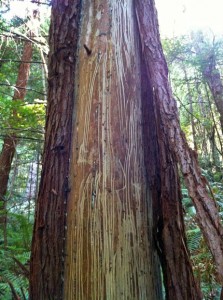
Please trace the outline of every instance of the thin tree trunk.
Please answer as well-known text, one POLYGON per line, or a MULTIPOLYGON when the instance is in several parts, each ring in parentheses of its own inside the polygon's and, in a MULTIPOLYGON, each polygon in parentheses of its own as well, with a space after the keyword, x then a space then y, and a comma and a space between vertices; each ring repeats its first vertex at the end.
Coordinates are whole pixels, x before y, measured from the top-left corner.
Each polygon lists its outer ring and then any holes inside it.
MULTIPOLYGON (((201 67, 202 67, 201 71, 204 78, 207 83, 212 95, 218 112, 220 116, 220 121, 221 131, 223 135, 223 86, 221 78, 221 74, 216 66, 216 57, 214 48, 212 48, 210 52, 209 53, 205 53, 205 49, 203 47, 203 34, 199 33, 192 42, 193 42, 193 47, 195 47, 196 52, 197 56, 201 56, 203 57, 203 61, 201 67)), ((213 46, 214 47, 214 43, 213 46)))
MULTIPOLYGON (((17 143, 16 133, 12 133, 4 138, 2 151, 0 155, 0 202, 2 213, 0 220, 0 224, 4 224, 4 227, 6 227, 7 221, 7 211, 6 213, 7 206, 7 202, 6 195, 11 167, 13 158, 15 154, 17 143)), ((18 76, 16 84, 17 88, 15 90, 13 98, 14 101, 23 100, 25 96, 27 83, 29 76, 30 67, 30 63, 25 63, 22 61, 31 61, 32 55, 32 42, 25 42, 24 45, 22 57, 20 67, 19 66, 18 76)), ((14 111, 14 118, 16 118, 16 111, 14 111)), ((5 242, 6 244, 6 239, 5 242)))
POLYGON ((212 131, 210 136, 210 140, 212 155, 212 159, 213 163, 215 166, 217 172, 221 172, 222 168, 221 167, 221 160, 219 154, 220 154, 217 147, 215 139, 215 127, 212 127, 212 131))
MULTIPOLYGON (((214 258, 218 275, 219 282, 223 283, 223 231, 219 216, 217 205, 213 199, 209 195, 207 188, 207 182, 201 173, 198 163, 196 152, 191 150, 188 145, 185 137, 180 128, 176 102, 173 98, 170 86, 168 80, 168 70, 165 59, 163 54, 159 36, 156 13, 153 0, 147 0, 143 1, 135 0, 136 6, 136 11, 141 39, 143 55, 144 55, 147 75, 150 80, 153 93, 154 104, 159 118, 157 121, 158 131, 160 135, 159 141, 161 141, 159 146, 161 150, 165 147, 175 155, 172 159, 162 158, 162 165, 164 165, 166 159, 166 168, 171 167, 176 160, 180 163, 183 176, 191 198, 195 206, 197 214, 197 219, 200 227, 214 258), (153 13, 151 17, 151 10, 153 13)), ((166 247, 168 247, 168 239, 171 235, 168 236, 169 221, 164 218, 163 231, 164 243, 164 247, 167 257, 167 263, 171 266, 173 263, 171 256, 168 258, 171 253, 166 247)), ((164 190, 161 194, 161 199, 167 201, 164 190)), ((161 186, 165 186, 165 182, 161 180, 161 186)), ((171 287, 171 279, 168 285, 171 287)), ((197 299, 201 299, 199 295, 197 299)))
POLYGON ((41 171, 40 166, 41 163, 40 158, 40 152, 38 151, 40 151, 38 148, 37 153, 36 161, 37 163, 37 173, 36 177, 35 190, 35 196, 34 194, 35 204, 37 201, 38 193, 39 189, 39 185, 40 169, 41 171))
MULTIPOLYGON (((214 111, 213 111, 210 99, 207 85, 205 84, 206 97, 208 101, 209 110, 211 114, 212 119, 214 126, 213 125, 213 130, 215 130, 217 134, 218 142, 220 146, 220 150, 217 149, 216 143, 215 142, 215 146, 221 156, 223 156, 223 149, 222 140, 216 120, 215 121, 214 111)), ((219 165, 218 167, 220 167, 219 165)))
POLYGON ((183 70, 186 83, 187 88, 187 92, 189 103, 189 108, 190 106, 189 112, 190 110, 190 117, 189 115, 191 122, 192 133, 194 148, 194 150, 197 151, 196 134, 194 118, 193 111, 193 102, 191 90, 190 86, 189 81, 185 67, 183 66, 182 68, 183 70))
POLYGON ((217 109, 218 112, 220 116, 220 122, 222 134, 223 134, 223 86, 220 73, 216 66, 215 58, 214 54, 208 57, 208 62, 206 62, 206 66, 203 71, 203 75, 208 84, 210 90, 212 94, 214 102, 215 102, 217 109))

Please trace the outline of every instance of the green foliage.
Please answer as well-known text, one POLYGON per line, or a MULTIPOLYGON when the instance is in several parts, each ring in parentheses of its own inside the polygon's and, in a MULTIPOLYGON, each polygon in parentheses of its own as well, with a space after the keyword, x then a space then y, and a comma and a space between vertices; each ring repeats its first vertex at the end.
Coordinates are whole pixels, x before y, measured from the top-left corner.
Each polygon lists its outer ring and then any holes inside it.
MULTIPOLYGON (((221 290, 221 286, 216 282, 215 277, 215 269, 212 257, 196 221, 196 216, 194 207, 192 202, 189 197, 186 189, 182 189, 183 199, 183 204, 185 212, 185 220, 187 239, 187 245, 190 252, 191 258, 195 276, 200 283, 201 287, 204 297, 204 299, 209 300, 207 299, 217 300, 219 299, 221 290)), ((223 204, 223 194, 221 189, 221 203, 223 204)), ((223 186, 222 184, 221 188, 222 190, 223 186)))
POLYGON ((37 139, 43 139, 43 131, 45 120, 45 108, 44 104, 33 104, 25 103, 22 101, 16 101, 5 98, 0 99, 0 117, 1 127, 0 127, 2 135, 7 134, 15 134, 20 136, 18 137, 34 137, 37 139))
POLYGON ((3 144, 3 140, 6 135, 12 136, 16 136, 18 143, 11 170, 7 193, 5 197, 8 206, 4 210, 0 208, 0 216, 7 216, 7 228, 0 226, 0 299, 8 300, 12 298, 12 289, 22 299, 28 299, 28 283, 27 274, 29 270, 29 261, 32 235, 33 221, 33 217, 41 167, 41 156, 44 132, 45 120, 45 106, 46 98, 44 74, 41 61, 40 46, 42 43, 46 43, 42 51, 47 54, 47 45, 46 38, 48 34, 48 28, 49 20, 43 23, 38 33, 44 35, 39 45, 36 41, 33 50, 33 56, 31 66, 29 79, 26 94, 24 101, 13 99, 16 87, 15 87, 24 44, 25 36, 28 30, 27 23, 28 17, 22 19, 15 16, 12 20, 3 19, 3 15, 0 15, 0 124, 0 148, 3 144))
POLYGON ((18 295, 23 299, 24 294, 28 300, 28 278, 25 276, 24 271, 21 267, 22 264, 26 270, 30 269, 29 268, 30 248, 31 244, 32 232, 32 223, 28 220, 28 216, 26 215, 12 213, 8 213, 8 226, 7 231, 8 243, 6 247, 4 247, 3 232, 0 232, 0 274, 0 299, 8 300, 12 300, 12 293, 10 288, 10 284, 12 285, 18 295))

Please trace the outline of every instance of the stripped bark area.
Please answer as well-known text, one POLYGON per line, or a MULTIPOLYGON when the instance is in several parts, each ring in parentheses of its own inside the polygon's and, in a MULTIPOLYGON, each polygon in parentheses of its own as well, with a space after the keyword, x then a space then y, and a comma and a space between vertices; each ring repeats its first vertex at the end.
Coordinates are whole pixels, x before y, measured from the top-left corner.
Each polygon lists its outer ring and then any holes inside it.
MULTIPOLYGON (((185 137, 180 128, 176 102, 172 95, 168 80, 168 71, 160 42, 156 13, 153 0, 147 0, 143 1, 135 0, 138 23, 142 46, 142 50, 145 61, 147 75, 150 80, 153 93, 154 105, 157 112, 157 127, 160 134, 159 143, 160 150, 166 146, 173 155, 173 160, 177 160, 181 166, 181 170, 191 198, 195 206, 197 214, 197 220, 214 258, 218 275, 219 282, 223 284, 223 231, 218 212, 217 206, 215 202, 209 195, 207 188, 207 183, 205 179, 202 175, 198 163, 196 152, 190 149, 188 145, 185 137)), ((164 242, 163 246, 165 250, 165 237, 168 246, 168 236, 166 236, 166 219, 164 218, 163 230, 164 242)), ((173 263, 172 259, 167 257, 170 253, 165 251, 169 264, 173 263)), ((161 199, 165 199, 165 191, 161 191, 161 199)), ((162 150, 161 152, 161 162, 165 163, 165 158, 162 158, 162 150)), ((165 186, 165 182, 161 181, 161 187, 165 186)), ((200 297, 193 299, 200 299, 200 297)))
POLYGON ((148 180, 145 167, 144 154, 143 126, 142 122, 141 55, 138 31, 134 11, 133 0, 105 1, 84 1, 82 9, 84 13, 81 22, 81 33, 79 45, 76 91, 76 101, 70 181, 72 189, 69 195, 68 207, 66 256, 65 267, 65 290, 64 299, 76 299, 80 300, 89 299, 162 299, 160 284, 159 267, 153 240, 152 223, 153 214, 151 194, 147 184, 148 180))
POLYGON ((78 29, 78 25, 80 10, 80 1, 69 0, 69 1, 54 0, 52 3, 52 12, 50 34, 50 41, 48 91, 48 100, 45 143, 44 148, 43 167, 38 198, 37 203, 32 248, 30 271, 30 299, 44 300, 48 299, 51 300, 62 299, 63 287, 64 252, 66 213, 66 205, 67 195, 69 191, 68 180, 68 174, 72 124, 72 118, 74 95, 74 76, 76 56, 75 51, 77 43, 78 29))
MULTIPOLYGON (((7 220, 7 201, 6 196, 9 179, 9 175, 11 170, 12 161, 14 157, 16 151, 17 141, 16 133, 12 131, 4 138, 2 150, 0 156, 0 210, 4 213, 1 213, 0 221, 0 225, 3 225, 4 237, 4 241, 5 247, 7 244, 6 230, 7 220)), ((23 52, 20 67, 19 65, 18 75, 16 83, 16 87, 13 98, 13 101, 20 101, 24 100, 26 93, 26 89, 30 71, 30 62, 32 58, 32 43, 27 41, 24 44, 23 52)), ((14 111, 13 116, 16 120, 17 116, 16 111, 14 111)))

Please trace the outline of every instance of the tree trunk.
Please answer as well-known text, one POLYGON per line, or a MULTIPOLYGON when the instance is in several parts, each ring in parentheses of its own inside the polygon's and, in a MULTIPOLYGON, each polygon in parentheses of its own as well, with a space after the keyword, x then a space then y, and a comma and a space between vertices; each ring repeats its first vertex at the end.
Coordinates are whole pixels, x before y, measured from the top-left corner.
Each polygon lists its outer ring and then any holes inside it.
MULTIPOLYGON (((175 154, 172 160, 161 156, 161 160, 162 166, 171 167, 176 159, 181 166, 181 170, 191 198, 195 206, 197 214, 197 220, 214 258, 218 275, 219 282, 223 283, 223 230, 219 216, 217 205, 214 200, 209 195, 207 188, 207 182, 201 173, 198 163, 196 152, 190 149, 188 145, 185 137, 180 128, 176 102, 173 98, 171 90, 168 81, 168 70, 165 59, 163 54, 159 36, 156 14, 154 10, 154 0, 147 0, 143 1, 135 0, 138 23, 142 45, 142 49, 146 67, 147 75, 150 80, 153 93, 154 105, 156 108, 158 116, 157 122, 158 130, 160 136, 158 140, 160 144, 160 149, 166 149, 166 153, 170 152, 175 154)), ((164 217, 163 231, 164 237, 164 246, 169 246, 168 237, 168 217, 166 222, 164 217)), ((165 200, 165 189, 161 195, 161 199, 165 200)), ((161 177, 161 187, 165 187, 165 179, 163 182, 161 177)), ((167 252, 167 264, 174 261, 168 258, 167 252)))
MULTIPOLYGON (((7 202, 6 195, 11 167, 13 158, 15 154, 17 142, 16 134, 12 132, 4 138, 2 151, 0 155, 0 208, 2 212, 1 215, 0 222, 3 226, 4 230, 6 229, 7 221, 7 215, 6 210, 7 202)), ((32 56, 32 43, 26 41, 24 44, 23 52, 21 60, 22 61, 19 68, 17 81, 16 83, 16 87, 13 98, 13 101, 24 100, 26 93, 26 89, 27 83, 29 76, 30 67, 30 63, 24 63, 31 60, 32 56)), ((14 117, 16 119, 16 111, 13 111, 14 117)), ((6 247, 7 242, 6 237, 4 242, 6 247)))
POLYGON ((220 122, 222 134, 223 134, 223 86, 220 73, 216 66, 215 57, 214 53, 207 58, 207 60, 206 65, 203 71, 203 75, 205 80, 206 80, 214 100, 218 112, 220 116, 220 122))
MULTIPOLYGON (((30 287, 30 299, 155 299, 162 299, 160 284, 159 264, 156 252, 160 255, 163 267, 168 299, 202 299, 194 280, 185 242, 178 174, 175 157, 170 151, 170 146, 164 135, 162 115, 157 100, 151 75, 148 66, 149 54, 146 59, 144 40, 140 43, 139 36, 145 32, 139 21, 137 26, 134 1, 120 0, 84 1, 81 9, 79 1, 68 0, 66 3, 56 0, 52 4, 52 13, 50 35, 49 76, 48 105, 44 153, 43 168, 37 205, 32 249, 30 287), (79 48, 76 54, 78 23, 80 28, 79 48), (72 135, 71 136, 73 102, 75 98, 72 135), (83 13, 79 24, 80 9, 83 13), (78 60, 75 74, 76 56, 78 60)), ((155 41, 153 56, 159 55, 161 48, 157 35, 157 26, 153 2, 149 2, 150 6, 146 8, 150 18, 149 27, 155 41)), ((166 75, 165 60, 159 69, 151 70, 161 77, 166 75)), ((137 3, 137 16, 143 16, 144 8, 137 3)), ((162 89, 165 91, 166 81, 162 89)))
POLYGON ((219 70, 216 65, 216 56, 214 46, 216 45, 212 45, 212 49, 207 52, 207 50, 204 46, 204 40, 203 42, 204 37, 202 33, 198 33, 194 38, 192 41, 193 45, 193 49, 194 47, 197 55, 199 59, 202 58, 201 71, 204 79, 207 83, 212 95, 218 112, 220 116, 220 121, 221 131, 223 135, 223 86, 220 73, 219 70))
MULTIPOLYGON (((215 133, 213 136, 213 140, 215 147, 215 148, 219 153, 222 157, 223 155, 223 148, 221 134, 221 130, 219 133, 219 128, 215 119, 215 114, 213 110, 212 105, 209 94, 207 84, 205 84, 206 97, 208 101, 208 104, 209 112, 211 115, 212 120, 213 124, 213 131, 216 131, 217 137, 217 143, 215 141, 215 133), (219 151, 217 148, 217 144, 221 145, 219 151)), ((215 166, 220 169, 222 164, 218 165, 220 164, 218 163, 219 164, 215 166)))
POLYGON ((190 87, 189 80, 187 74, 187 72, 185 66, 182 66, 182 69, 184 73, 184 77, 186 82, 187 92, 188 99, 189 105, 189 109, 190 117, 189 115, 191 122, 192 134, 193 140, 194 150, 197 151, 196 134, 195 125, 194 116, 193 103, 192 92, 190 87))

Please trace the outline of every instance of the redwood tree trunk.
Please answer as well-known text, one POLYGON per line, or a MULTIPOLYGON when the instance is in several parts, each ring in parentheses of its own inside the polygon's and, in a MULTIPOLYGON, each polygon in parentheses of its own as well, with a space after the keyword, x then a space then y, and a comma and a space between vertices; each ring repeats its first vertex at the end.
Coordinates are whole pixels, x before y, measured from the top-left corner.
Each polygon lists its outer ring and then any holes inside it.
MULTIPOLYGON (((144 51, 150 42, 145 38, 140 43, 139 36, 143 37, 145 30, 137 20, 134 8, 137 3, 137 15, 143 19, 144 7, 132 0, 122 0, 84 1, 81 8, 80 35, 77 54, 77 27, 80 9, 78 1, 69 0, 65 2, 55 0, 53 3, 50 36, 50 53, 48 103, 43 169, 37 206, 32 247, 30 287, 30 299, 152 299, 157 300, 162 299, 160 284, 159 263, 156 253, 159 253, 163 267, 168 299, 201 299, 201 295, 195 283, 186 247, 180 200, 179 182, 175 157, 165 136, 163 117, 160 110, 154 88, 154 72, 158 77, 166 76, 166 64, 162 59, 158 69, 150 70, 148 66, 149 61, 160 54, 161 48, 157 33, 157 22, 153 1, 146 8, 149 18, 148 29, 152 35, 151 41, 156 43, 150 53, 144 51), (71 136, 73 102, 75 98, 73 132, 71 136), (76 56, 78 63, 74 74, 76 56), (66 249, 64 242, 66 237, 66 249)), ((160 81, 164 85, 161 90, 166 90, 166 82, 160 81)))
MULTIPOLYGON (((0 155, 0 209, 2 212, 0 220, 0 224, 3 224, 4 232, 6 231, 7 217, 6 208, 7 204, 6 195, 11 167, 13 158, 15 154, 17 142, 16 134, 12 132, 4 138, 2 151, 0 155)), ((16 87, 13 98, 13 101, 24 100, 26 93, 26 88, 29 76, 30 68, 30 63, 26 63, 27 61, 31 61, 32 57, 32 43, 27 41, 24 44, 23 52, 21 60, 22 61, 19 67, 18 75, 16 83, 16 87)), ((14 117, 16 119, 16 111, 13 111, 14 117)), ((5 234, 5 246, 7 242, 5 234)))

